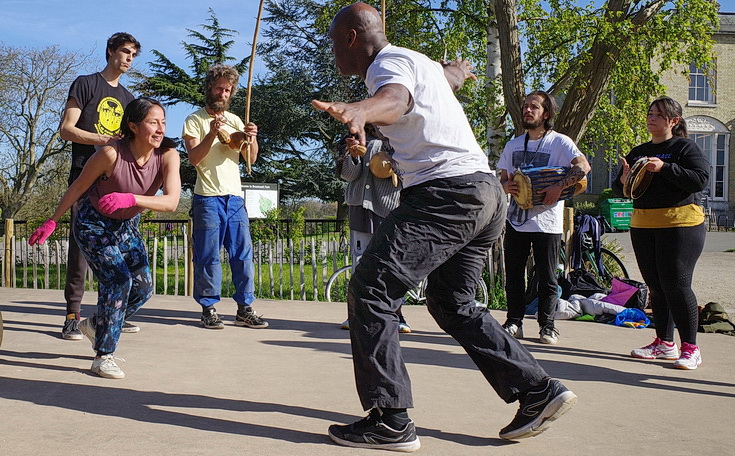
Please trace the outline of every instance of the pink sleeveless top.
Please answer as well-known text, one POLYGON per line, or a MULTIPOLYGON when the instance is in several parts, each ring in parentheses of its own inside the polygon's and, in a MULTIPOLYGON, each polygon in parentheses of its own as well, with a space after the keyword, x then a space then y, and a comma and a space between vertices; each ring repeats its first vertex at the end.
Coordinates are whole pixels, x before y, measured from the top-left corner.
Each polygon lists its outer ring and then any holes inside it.
MULTIPOLYGON (((101 176, 90 189, 88 195, 91 203, 96 210, 101 213, 99 206, 99 199, 104 195, 115 192, 151 196, 155 195, 162 186, 163 182, 163 149, 155 149, 147 162, 141 166, 137 163, 130 149, 127 141, 121 140, 117 141, 118 156, 111 176, 101 176)), ((116 219, 130 219, 142 212, 144 208, 134 207, 119 209, 111 214, 105 216, 116 219)))

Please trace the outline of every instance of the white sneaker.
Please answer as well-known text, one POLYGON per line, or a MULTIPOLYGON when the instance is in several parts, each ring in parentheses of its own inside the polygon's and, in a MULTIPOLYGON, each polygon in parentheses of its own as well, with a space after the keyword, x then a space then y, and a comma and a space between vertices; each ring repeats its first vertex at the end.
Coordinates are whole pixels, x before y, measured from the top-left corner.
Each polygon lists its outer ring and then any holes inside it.
POLYGON ((399 322, 399 327, 398 332, 401 333, 411 333, 412 331, 409 325, 405 322, 399 322))
POLYGON ((96 328, 92 324, 91 318, 83 319, 79 324, 79 329, 91 342, 94 346, 96 335, 96 328))
POLYGON ((669 343, 665 342, 659 338, 656 338, 653 343, 638 349, 631 350, 631 356, 636 358, 645 359, 660 359, 675 360, 679 358, 679 350, 674 342, 669 343))
POLYGON ((559 331, 554 327, 550 327, 548 326, 541 329, 539 339, 541 343, 546 344, 557 345, 559 336, 559 331))
POLYGON ((503 328, 508 334, 517 339, 523 339, 524 335, 522 326, 513 323, 509 324, 507 322, 503 327, 503 328))
POLYGON ((121 379, 125 377, 124 373, 115 363, 113 354, 109 354, 99 357, 96 356, 92 364, 91 371, 101 377, 115 379, 121 379))
POLYGON ((674 363, 674 367, 681 369, 694 370, 702 363, 701 354, 698 346, 684 342, 682 344, 681 355, 674 363))

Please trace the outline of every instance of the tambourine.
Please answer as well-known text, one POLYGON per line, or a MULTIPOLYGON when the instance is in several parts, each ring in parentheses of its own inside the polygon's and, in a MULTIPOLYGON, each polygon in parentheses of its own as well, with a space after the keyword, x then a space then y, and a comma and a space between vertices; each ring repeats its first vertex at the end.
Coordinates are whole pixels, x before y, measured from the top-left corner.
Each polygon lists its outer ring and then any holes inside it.
POLYGON ((646 170, 646 165, 650 162, 649 157, 641 157, 631 167, 626 179, 623 188, 623 195, 628 198, 636 199, 643 195, 650 184, 654 174, 646 170))
MULTIPOLYGON (((565 177, 570 168, 568 167, 532 167, 517 169, 513 175, 513 181, 518 185, 518 196, 513 196, 518 206, 522 209, 529 209, 535 206, 543 205, 545 194, 538 191, 556 183, 565 177)), ((576 183, 562 190, 559 200, 569 199, 573 196, 584 192, 587 186, 587 182, 586 177, 576 183)))

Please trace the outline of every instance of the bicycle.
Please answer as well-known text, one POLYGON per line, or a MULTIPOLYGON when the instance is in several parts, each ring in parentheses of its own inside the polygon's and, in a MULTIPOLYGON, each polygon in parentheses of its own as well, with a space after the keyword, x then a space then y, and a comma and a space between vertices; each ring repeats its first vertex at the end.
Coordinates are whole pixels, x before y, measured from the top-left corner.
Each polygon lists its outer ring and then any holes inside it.
MULTIPOLYGON (((599 284, 608 289, 611 288, 613 278, 629 278, 628 271, 620 258, 613 252, 607 248, 601 246, 600 251, 602 269, 600 269, 597 262, 592 238, 586 233, 582 233, 581 268, 593 275, 599 284)), ((537 296, 538 282, 535 272, 535 266, 533 262, 533 255, 530 254, 526 269, 527 284, 526 291, 526 303, 532 300, 537 296)), ((566 243, 562 241, 559 254, 559 274, 565 274, 569 265, 566 253, 566 243)), ((607 227, 605 229, 607 233, 607 227)))
MULTIPOLYGON (((351 275, 352 269, 352 265, 347 265, 334 272, 327 282, 325 289, 325 295, 328 302, 346 302, 347 298, 347 289, 351 275)), ((424 279, 414 288, 408 291, 405 296, 405 304, 410 305, 424 305, 426 302, 426 279, 424 279)), ((488 307, 489 295, 487 287, 484 281, 480 279, 477 285, 475 295, 475 301, 478 306, 488 307)))

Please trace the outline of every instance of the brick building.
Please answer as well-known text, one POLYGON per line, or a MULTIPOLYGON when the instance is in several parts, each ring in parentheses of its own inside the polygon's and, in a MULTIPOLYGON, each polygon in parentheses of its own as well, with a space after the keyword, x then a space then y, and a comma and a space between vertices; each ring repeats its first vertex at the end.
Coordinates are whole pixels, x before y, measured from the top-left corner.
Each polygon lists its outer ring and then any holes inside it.
MULTIPOLYGON (((714 51, 716 56, 714 68, 702 70, 690 64, 688 77, 681 72, 687 69, 678 67, 663 74, 661 81, 667 88, 667 95, 681 103, 691 139, 695 140, 708 158, 711 166, 709 187, 705 204, 711 209, 712 222, 732 227, 735 220, 735 142, 731 138, 731 133, 735 124, 735 13, 719 13, 720 27, 714 34, 714 51)), ((598 193, 609 186, 617 171, 616 163, 609 169, 601 154, 597 154, 593 162, 593 173, 591 177, 591 193, 598 193)))

